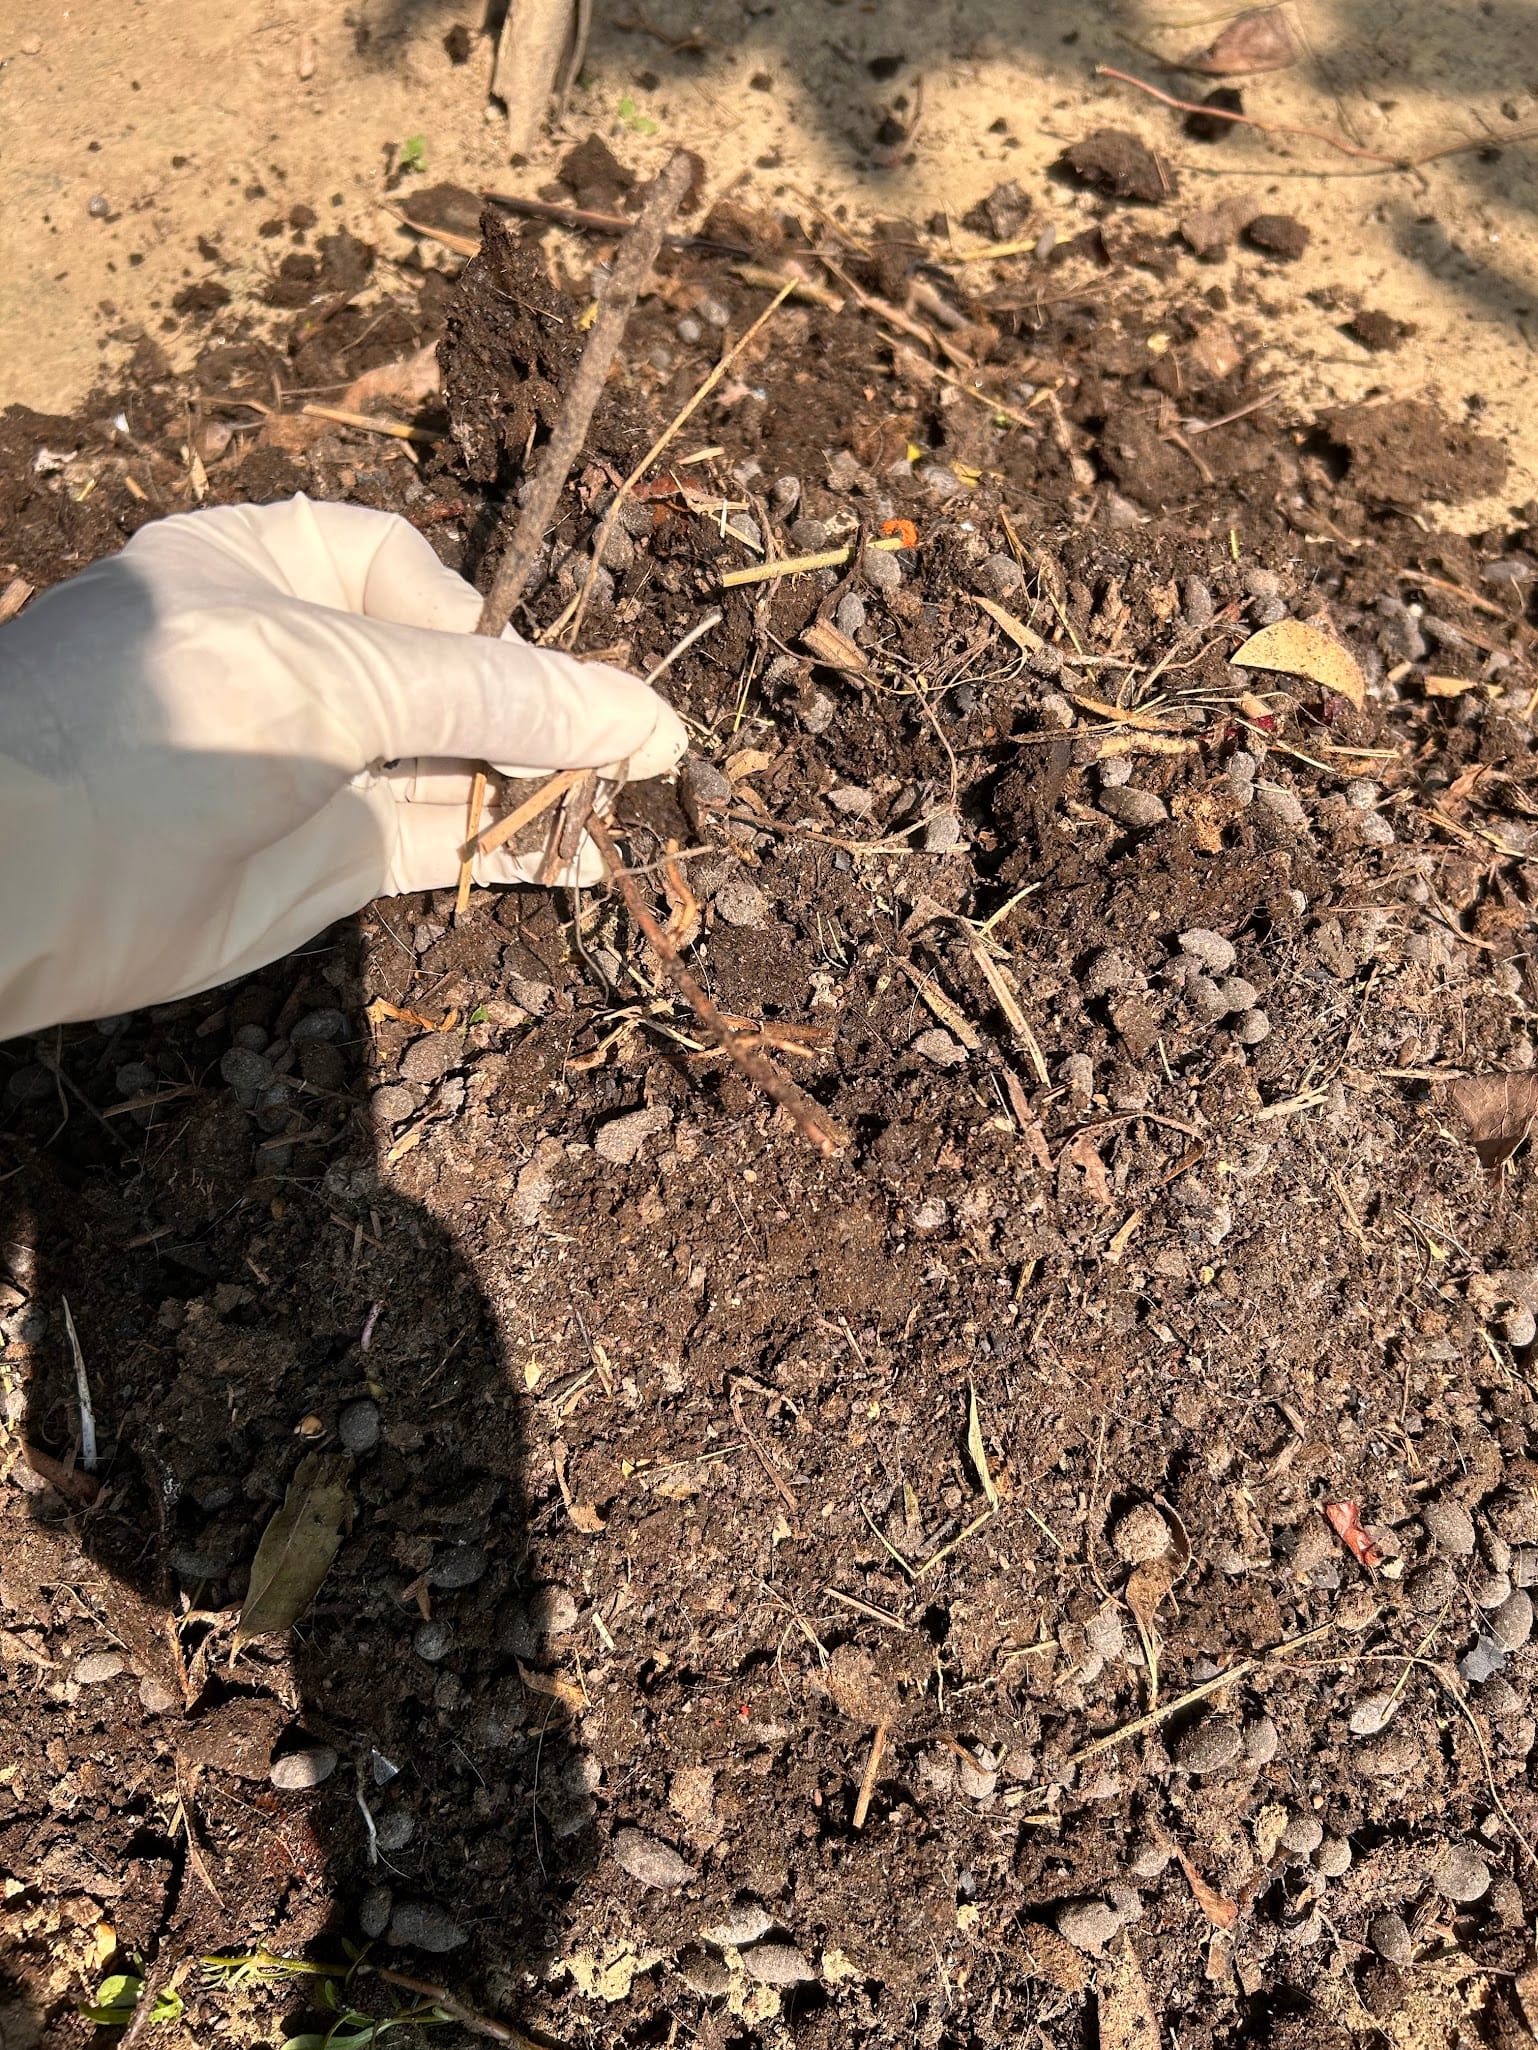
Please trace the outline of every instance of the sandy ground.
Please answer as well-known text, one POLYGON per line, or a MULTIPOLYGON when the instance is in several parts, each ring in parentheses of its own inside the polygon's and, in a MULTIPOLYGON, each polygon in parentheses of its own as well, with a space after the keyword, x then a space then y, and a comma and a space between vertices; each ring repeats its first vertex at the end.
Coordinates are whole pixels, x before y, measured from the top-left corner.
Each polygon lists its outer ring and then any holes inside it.
POLYGON ((348 9, 316 0, 226 0, 217 8, 166 7, 149 0, 14 0, 0 25, 0 107, 8 134, 29 139, 8 165, 7 285, 0 303, 0 396, 47 409, 74 407, 147 330, 176 357, 192 344, 170 302, 188 280, 216 273, 237 296, 277 260, 261 229, 299 202, 403 255, 405 238, 380 204, 386 171, 409 137, 421 136, 427 175, 479 187, 537 191, 563 148, 595 128, 637 164, 685 142, 707 161, 711 196, 733 188, 754 202, 872 215, 959 216, 1002 177, 1017 178, 1034 199, 1033 232, 1090 203, 1046 175, 1062 144, 1107 121, 1137 130, 1178 171, 1180 198, 1154 218, 1240 194, 1306 220, 1312 244, 1284 273, 1245 253, 1230 261, 1266 273, 1260 303, 1275 323, 1276 377, 1300 403, 1425 394, 1507 440, 1515 461, 1500 500, 1470 503, 1453 517, 1467 529, 1490 523, 1538 490, 1538 413, 1530 402, 1538 324, 1538 70, 1527 0, 1467 0, 1433 10, 1396 1, 1294 0, 1287 10, 1303 53, 1294 67, 1245 80, 1245 109, 1262 120, 1328 129, 1365 149, 1413 156, 1469 140, 1489 143, 1407 171, 1338 152, 1321 141, 1242 132, 1218 146, 1190 142, 1164 108, 1091 73, 1105 62, 1198 97, 1208 82, 1159 65, 1209 41, 1228 16, 1061 4, 716 0, 600 0, 585 76, 537 162, 513 167, 485 100, 493 46, 477 33, 468 63, 452 64, 442 38, 469 11, 450 0, 402 0, 348 9), (1414 322, 1416 334, 1393 356, 1373 356, 1339 331, 1359 304, 1414 322), (910 123, 922 79, 922 116, 897 165, 878 166, 875 133, 885 109, 910 123), (901 60, 878 84, 870 60, 901 60))

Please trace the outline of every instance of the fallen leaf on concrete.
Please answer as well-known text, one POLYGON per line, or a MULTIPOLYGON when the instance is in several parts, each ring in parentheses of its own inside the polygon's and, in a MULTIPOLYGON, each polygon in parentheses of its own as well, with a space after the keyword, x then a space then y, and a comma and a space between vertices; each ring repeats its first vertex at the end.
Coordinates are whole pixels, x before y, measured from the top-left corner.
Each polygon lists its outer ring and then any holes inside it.
POLYGON ((1160 2033, 1143 1970, 1131 1940, 1124 1934, 1106 1958, 1099 1975, 1098 1998, 1099 2050, 1160 2050, 1160 2033))
POLYGON ((344 1456, 312 1453, 299 1463, 281 1506, 265 1528, 252 1565, 248 1590, 233 1637, 234 1652, 259 1635, 285 1631, 304 1613, 320 1588, 352 1519, 353 1503, 347 1480, 351 1462, 344 1456))
POLYGON ((1182 60, 1181 68, 1214 76, 1227 76, 1286 68, 1296 61, 1296 49, 1282 10, 1274 6, 1248 10, 1231 21, 1211 44, 1182 60))
POLYGON ((1365 704, 1365 681, 1356 660, 1346 648, 1316 626, 1289 618, 1266 627, 1250 638, 1229 658, 1236 666, 1280 672, 1304 677, 1345 698, 1359 711, 1365 704))
POLYGON ((1505 1165, 1529 1136, 1538 1117, 1538 1076, 1528 1071, 1463 1078, 1449 1085, 1449 1102, 1465 1124, 1471 1142, 1483 1165, 1491 1171, 1505 1165))

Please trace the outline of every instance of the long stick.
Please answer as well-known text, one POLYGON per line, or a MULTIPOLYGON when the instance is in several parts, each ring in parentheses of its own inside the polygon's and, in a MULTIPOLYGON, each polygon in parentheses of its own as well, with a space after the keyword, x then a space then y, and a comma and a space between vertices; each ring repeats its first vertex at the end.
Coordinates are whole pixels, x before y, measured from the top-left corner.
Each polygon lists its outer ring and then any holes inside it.
POLYGON ((591 333, 556 426, 542 454, 532 489, 484 604, 476 632, 493 637, 501 635, 522 595, 569 473, 582 448, 613 359, 636 300, 657 257, 665 231, 688 186, 692 168, 688 155, 678 151, 656 180, 645 205, 618 252, 611 276, 601 296, 591 333))
POLYGON ((680 959, 671 940, 646 905, 632 875, 627 871, 608 827, 595 811, 588 818, 586 829, 630 915, 653 948, 667 974, 713 1044, 724 1051, 747 1080, 786 1111, 811 1146, 826 1158, 847 1145, 846 1137, 830 1116, 749 1042, 747 1035, 735 1032, 680 959))

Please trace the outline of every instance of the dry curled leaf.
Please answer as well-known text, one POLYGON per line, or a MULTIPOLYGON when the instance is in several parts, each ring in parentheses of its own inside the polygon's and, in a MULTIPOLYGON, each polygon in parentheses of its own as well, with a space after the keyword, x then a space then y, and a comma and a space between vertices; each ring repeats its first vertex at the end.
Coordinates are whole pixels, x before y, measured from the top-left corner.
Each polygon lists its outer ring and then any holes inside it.
POLYGON ((1296 61, 1296 48, 1281 8, 1263 7, 1246 11, 1230 22, 1210 45, 1184 59, 1181 68, 1214 76, 1228 76, 1286 68, 1296 61))
POLYGON ((996 1510, 1000 1507, 1000 1498, 991 1474, 984 1446, 975 1384, 969 1382, 969 1416, 967 1438, 967 1449, 990 1508, 996 1510))
POLYGON ((1176 1843, 1175 1853, 1198 1904, 1214 1927, 1221 1929, 1231 1928, 1240 1916, 1238 1904, 1220 1894, 1206 1882, 1184 1850, 1176 1843))
POLYGON ((1301 676, 1348 700, 1359 711, 1365 705, 1365 679, 1350 651, 1315 625, 1288 618, 1266 627, 1245 641, 1230 659, 1237 666, 1301 676))
POLYGON ((1166 1552, 1137 1564, 1130 1575, 1124 1597, 1135 1624, 1143 1649, 1149 1677, 1149 1705, 1157 1702, 1160 1640, 1154 1624, 1159 1607, 1188 1568, 1192 1549, 1183 1522, 1167 1501, 1160 1498, 1159 1505, 1171 1530, 1172 1544, 1166 1552))
POLYGON ((1383 1554, 1361 1524, 1359 1506, 1353 1502, 1332 1502, 1324 1505, 1324 1512, 1334 1531, 1366 1571, 1373 1572, 1382 1562, 1383 1554))
POLYGON ((1098 1997, 1099 2050, 1160 2050, 1160 2032, 1142 1966, 1129 1936, 1124 1933, 1108 1954, 1099 1974, 1098 1997))
POLYGON ((232 1650, 236 1652, 257 1636, 285 1631, 304 1613, 320 1588, 352 1519, 353 1503, 347 1480, 351 1462, 344 1456, 312 1453, 299 1463, 281 1506, 265 1528, 252 1565, 248 1590, 234 1634, 232 1650))
POLYGON ((1010 613, 1000 604, 984 596, 974 593, 971 598, 1024 654, 1039 653, 1046 645, 1042 637, 1010 613))
POLYGON ((1506 1164, 1529 1136, 1538 1118, 1538 1076, 1530 1072, 1510 1072, 1493 1075, 1466 1077, 1449 1085, 1449 1101, 1465 1125, 1470 1141, 1485 1168, 1492 1171, 1506 1164))
POLYGON ((582 1713, 589 1705, 587 1697, 581 1685, 559 1675, 547 1674, 526 1666, 521 1660, 515 1660, 519 1677, 526 1688, 559 1702, 574 1713, 582 1713))
POLYGON ((1066 1147, 1066 1158, 1083 1170, 1090 1194, 1103 1206, 1109 1206, 1113 1200, 1104 1163, 1096 1147, 1093 1134, 1087 1129, 1077 1134, 1066 1147))

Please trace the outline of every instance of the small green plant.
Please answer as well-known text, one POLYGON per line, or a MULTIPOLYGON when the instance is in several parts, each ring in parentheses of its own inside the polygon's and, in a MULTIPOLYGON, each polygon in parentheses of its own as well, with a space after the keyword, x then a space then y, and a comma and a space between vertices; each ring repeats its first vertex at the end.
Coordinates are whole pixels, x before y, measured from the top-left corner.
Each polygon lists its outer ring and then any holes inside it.
POLYGON ((487 1022, 489 1013, 485 1004, 481 1004, 474 1009, 466 1022, 473 1025, 487 1022))
POLYGON ((291 1958, 263 1950, 241 1955, 209 1955, 200 1961, 207 1972, 233 1986, 247 1986, 291 1975, 315 1979, 315 2006, 334 2018, 324 2030, 300 2032, 284 2039, 283 2050, 368 2050, 385 2032, 401 2026, 430 2027, 446 2024, 454 2018, 429 2000, 423 1998, 383 2016, 372 2015, 353 2005, 349 1996, 355 1973, 366 1969, 363 1950, 346 1943, 347 1964, 332 1964, 291 1958))
MULTIPOLYGON (((85 2019, 101 2027, 127 2027, 134 2017, 144 1992, 144 1980, 140 1972, 111 1974, 102 1980, 92 2003, 78 2010, 85 2019)), ((174 1989, 165 1988, 155 1995, 150 2015, 152 2024, 179 2020, 184 2010, 180 1995, 174 1989)))
POLYGON ((633 133, 643 136, 651 136, 658 132, 657 122, 639 111, 633 97, 627 94, 620 100, 617 112, 619 120, 633 133))
POLYGON ((397 169, 402 172, 426 173, 425 148, 425 136, 419 134, 410 137, 403 143, 397 169))

